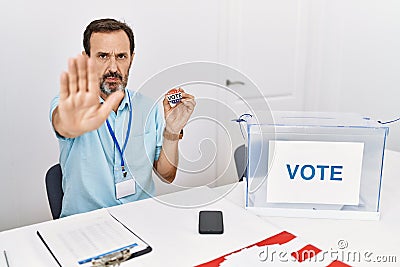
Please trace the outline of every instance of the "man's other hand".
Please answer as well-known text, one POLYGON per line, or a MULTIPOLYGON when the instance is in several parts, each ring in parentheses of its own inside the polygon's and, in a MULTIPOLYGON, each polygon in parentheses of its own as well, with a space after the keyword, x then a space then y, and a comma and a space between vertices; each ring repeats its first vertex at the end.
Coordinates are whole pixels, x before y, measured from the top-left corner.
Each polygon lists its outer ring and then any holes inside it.
POLYGON ((179 88, 179 91, 182 92, 182 98, 179 103, 175 107, 171 107, 169 103, 166 94, 163 102, 165 119, 166 121, 166 131, 173 134, 179 134, 181 130, 185 126, 194 110, 196 104, 194 96, 189 94, 185 93, 183 89, 179 88))

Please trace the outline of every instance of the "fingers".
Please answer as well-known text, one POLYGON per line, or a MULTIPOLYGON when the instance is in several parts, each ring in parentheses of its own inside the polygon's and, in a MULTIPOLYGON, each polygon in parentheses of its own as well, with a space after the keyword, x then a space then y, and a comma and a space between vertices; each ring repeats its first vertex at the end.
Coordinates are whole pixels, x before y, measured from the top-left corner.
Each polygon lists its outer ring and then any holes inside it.
POLYGON ((195 97, 193 95, 183 92, 182 93, 182 99, 194 99, 195 97))
POLYGON ((65 100, 69 95, 69 87, 68 82, 69 84, 68 77, 68 73, 64 72, 63 72, 60 77, 60 98, 61 100, 65 100))
POLYGON ((167 98, 167 96, 165 93, 163 103, 164 110, 164 114, 166 114, 170 109, 171 111, 171 107, 167 98))
MULTIPOLYGON (((85 55, 79 55, 75 58, 70 58, 68 61, 68 90, 69 94, 74 94, 79 92, 80 91, 84 92, 89 90, 88 89, 88 57, 85 55)), ((93 67, 92 69, 92 73, 95 73, 93 67)))
POLYGON ((178 90, 182 93, 182 97, 181 101, 177 103, 174 107, 171 107, 167 98, 167 93, 165 96, 163 101, 164 113, 165 113, 178 106, 182 104, 190 110, 194 110, 195 104, 196 106, 195 97, 192 95, 187 93, 181 88, 176 89, 178 90))
POLYGON ((182 92, 182 98, 180 102, 191 111, 193 111, 196 104, 195 99, 194 101, 195 97, 193 95, 186 93, 182 88, 178 88, 180 89, 178 90, 182 92))
POLYGON ((181 88, 179 86, 178 90, 182 93, 182 98, 189 98, 194 99, 194 96, 187 93, 181 88))
POLYGON ((86 92, 87 90, 88 81, 87 76, 88 76, 87 71, 87 60, 88 60, 87 56, 81 55, 79 55, 76 60, 77 74, 77 84, 78 86, 77 91, 86 92))
POLYGON ((191 111, 193 111, 196 105, 196 101, 195 103, 194 97, 193 99, 184 99, 181 101, 183 105, 189 109, 191 111))
POLYGON ((94 62, 92 58, 89 58, 87 62, 88 80, 88 91, 92 93, 99 94, 99 80, 97 76, 96 71, 94 64, 94 62))
POLYGON ((68 61, 68 84, 69 94, 73 94, 77 93, 78 89, 77 79, 77 75, 76 60, 72 58, 71 57, 68 61))

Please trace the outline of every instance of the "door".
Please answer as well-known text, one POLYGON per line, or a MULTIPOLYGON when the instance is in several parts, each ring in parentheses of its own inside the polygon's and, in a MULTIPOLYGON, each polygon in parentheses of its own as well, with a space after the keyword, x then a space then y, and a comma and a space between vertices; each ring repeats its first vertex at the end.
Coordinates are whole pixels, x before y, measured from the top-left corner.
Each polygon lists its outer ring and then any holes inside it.
POLYGON ((224 176, 216 183, 220 185, 233 182, 237 179, 235 162, 232 156, 234 150, 241 144, 246 143, 246 137, 243 126, 241 130, 238 124, 230 121, 250 110, 256 113, 261 110, 260 116, 262 120, 269 116, 271 110, 304 110, 304 105, 307 46, 307 24, 308 2, 304 1, 282 0, 283 1, 262 0, 248 1, 237 0, 224 2, 226 13, 222 17, 220 41, 222 45, 220 51, 221 61, 237 70, 221 73, 220 82, 226 85, 228 91, 219 94, 219 98, 229 104, 229 109, 221 105, 218 119, 226 125, 229 136, 224 132, 218 132, 218 146, 220 151, 231 151, 232 153, 218 153, 217 173, 224 176))

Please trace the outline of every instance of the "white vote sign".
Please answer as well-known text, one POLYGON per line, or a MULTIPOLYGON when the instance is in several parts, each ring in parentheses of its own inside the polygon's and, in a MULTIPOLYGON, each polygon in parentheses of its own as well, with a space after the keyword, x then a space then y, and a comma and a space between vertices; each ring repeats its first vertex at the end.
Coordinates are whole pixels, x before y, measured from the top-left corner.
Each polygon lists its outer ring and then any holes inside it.
POLYGON ((267 179, 267 203, 305 203, 326 204, 359 205, 359 197, 364 143, 354 142, 331 142, 309 141, 269 141, 269 160, 268 165, 269 171, 267 179))

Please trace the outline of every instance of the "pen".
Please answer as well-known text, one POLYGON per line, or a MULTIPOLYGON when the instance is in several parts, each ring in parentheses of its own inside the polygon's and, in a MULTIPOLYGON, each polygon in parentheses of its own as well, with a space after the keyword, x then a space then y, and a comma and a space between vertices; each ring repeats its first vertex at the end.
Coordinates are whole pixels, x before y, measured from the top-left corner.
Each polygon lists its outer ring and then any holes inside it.
POLYGON ((10 267, 7 255, 5 250, 3 250, 4 256, 6 261, 7 267, 10 267))
POLYGON ((62 266, 52 251, 48 245, 43 238, 39 231, 36 232, 38 236, 42 242, 48 250, 55 260, 57 262, 58 266, 62 267, 62 266))

